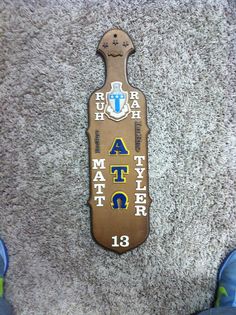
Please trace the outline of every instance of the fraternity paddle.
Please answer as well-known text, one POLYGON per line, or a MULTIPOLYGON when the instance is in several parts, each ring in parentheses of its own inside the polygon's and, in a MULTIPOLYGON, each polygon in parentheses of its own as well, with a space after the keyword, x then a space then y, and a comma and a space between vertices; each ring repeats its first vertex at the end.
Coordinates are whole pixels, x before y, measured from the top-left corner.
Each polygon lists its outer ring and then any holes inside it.
POLYGON ((149 208, 151 200, 149 196, 148 185, 148 172, 147 139, 148 134, 146 101, 142 92, 137 88, 130 85, 127 79, 127 60, 129 55, 134 52, 134 46, 128 34, 119 29, 113 29, 104 34, 98 46, 98 51, 104 59, 106 66, 106 79, 103 87, 93 92, 89 100, 89 126, 88 130, 90 157, 90 197, 89 202, 91 209, 92 233, 96 242, 108 249, 121 254, 138 246, 145 241, 149 233, 149 208))

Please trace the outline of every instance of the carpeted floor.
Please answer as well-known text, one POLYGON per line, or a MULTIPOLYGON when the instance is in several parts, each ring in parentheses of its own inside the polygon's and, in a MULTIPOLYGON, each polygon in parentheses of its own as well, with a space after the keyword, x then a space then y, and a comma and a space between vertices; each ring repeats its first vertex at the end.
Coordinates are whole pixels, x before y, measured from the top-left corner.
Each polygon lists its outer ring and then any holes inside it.
POLYGON ((0 236, 4 238, 9 248, 10 264, 6 287, 8 299, 14 304, 17 315, 187 315, 209 307, 213 301, 217 269, 225 254, 236 246, 236 220, 235 199, 236 147, 234 110, 236 97, 235 22, 236 5, 234 0, 185 0, 132 1, 26 0, 2 0, 0 5, 1 57, 1 173, 1 189, 0 236), (129 81, 145 92, 148 104, 148 120, 151 131, 149 142, 150 194, 153 199, 151 210, 151 229, 149 238, 142 246, 121 256, 101 248, 92 240, 90 232, 90 210, 86 203, 89 196, 87 124, 87 103, 89 95, 104 82, 104 67, 102 59, 95 54, 98 42, 104 32, 113 27, 119 27, 127 31, 133 38, 137 51, 129 60, 129 81))

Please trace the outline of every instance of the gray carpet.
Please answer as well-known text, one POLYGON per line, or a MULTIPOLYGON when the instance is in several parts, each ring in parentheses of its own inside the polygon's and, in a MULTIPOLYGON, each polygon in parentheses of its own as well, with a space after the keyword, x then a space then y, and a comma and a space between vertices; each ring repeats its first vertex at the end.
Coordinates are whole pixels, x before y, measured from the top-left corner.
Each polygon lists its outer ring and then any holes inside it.
POLYGON ((1 39, 1 191, 0 234, 9 246, 10 264, 6 287, 8 299, 13 303, 17 315, 187 315, 208 308, 213 302, 217 269, 225 254, 236 246, 235 174, 236 146, 234 114, 236 91, 235 1, 215 0, 112 1, 46 0, 7 0, 0 3, 1 39), (129 81, 145 92, 148 104, 148 120, 151 131, 149 142, 150 194, 153 199, 151 210, 151 229, 149 238, 142 246, 121 256, 104 250, 92 240, 90 232, 90 210, 86 203, 89 196, 88 167, 88 144, 85 131, 87 126, 87 103, 89 95, 104 82, 104 66, 101 58, 95 54, 98 42, 104 32, 113 27, 120 27, 129 32, 138 51, 129 59, 129 81))

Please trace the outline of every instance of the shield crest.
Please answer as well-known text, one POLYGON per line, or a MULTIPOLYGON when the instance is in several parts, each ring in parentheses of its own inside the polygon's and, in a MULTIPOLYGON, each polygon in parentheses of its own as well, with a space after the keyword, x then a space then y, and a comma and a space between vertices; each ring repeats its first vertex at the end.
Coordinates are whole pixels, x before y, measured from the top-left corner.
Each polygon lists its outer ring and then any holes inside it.
POLYGON ((122 83, 117 81, 113 82, 111 82, 111 89, 110 91, 106 93, 106 102, 105 113, 109 118, 114 120, 119 121, 127 117, 127 116, 130 112, 130 108, 128 102, 128 92, 123 91, 122 88, 122 83))

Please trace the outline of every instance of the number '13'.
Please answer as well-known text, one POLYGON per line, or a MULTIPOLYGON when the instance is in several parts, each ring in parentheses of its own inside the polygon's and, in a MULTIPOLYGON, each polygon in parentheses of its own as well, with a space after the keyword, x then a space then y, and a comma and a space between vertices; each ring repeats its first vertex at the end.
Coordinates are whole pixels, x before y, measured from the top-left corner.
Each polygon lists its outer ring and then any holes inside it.
POLYGON ((113 236, 112 239, 113 240, 112 247, 128 247, 129 245, 129 236, 125 235, 123 235, 119 237, 117 236, 113 236))

